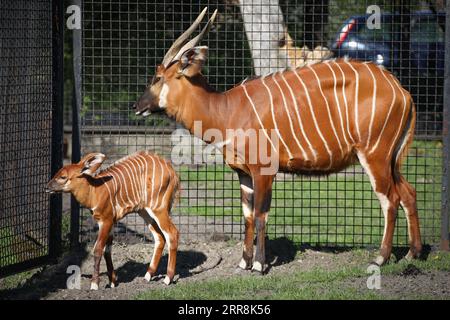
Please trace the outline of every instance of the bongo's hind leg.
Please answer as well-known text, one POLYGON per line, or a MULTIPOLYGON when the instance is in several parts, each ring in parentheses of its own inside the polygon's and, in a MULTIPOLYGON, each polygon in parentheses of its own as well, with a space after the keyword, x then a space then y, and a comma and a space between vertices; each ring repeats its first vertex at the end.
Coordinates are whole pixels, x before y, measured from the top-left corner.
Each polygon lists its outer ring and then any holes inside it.
POLYGON ((378 257, 373 261, 378 265, 382 265, 388 261, 390 257, 392 250, 393 237, 399 204, 399 197, 397 193, 393 184, 391 184, 390 189, 383 191, 376 191, 376 193, 381 205, 384 217, 384 231, 382 240, 380 248, 380 253, 378 257))
POLYGON ((146 208, 146 210, 149 214, 155 221, 163 234, 168 245, 169 256, 167 270, 167 274, 164 280, 164 284, 168 285, 172 282, 175 275, 176 262, 176 258, 178 246, 179 233, 177 229, 170 219, 169 213, 167 209, 156 209, 152 211, 150 208, 146 208))
POLYGON ((408 253, 405 258, 408 260, 419 257, 422 249, 419 221, 417 209, 416 198, 416 192, 412 186, 408 183, 404 177, 400 175, 398 180, 396 183, 396 188, 400 197, 400 203, 404 210, 406 216, 408 227, 409 244, 410 248, 408 253))
POLYGON ((158 267, 163 251, 166 242, 163 234, 155 221, 151 221, 153 222, 149 225, 149 228, 153 236, 154 240, 154 251, 147 271, 146 280, 150 281, 152 277, 156 274, 158 267), (149 278, 148 280, 147 277, 149 278))
POLYGON ((151 232, 154 239, 154 249, 152 257, 145 275, 145 280, 149 281, 155 276, 163 251, 166 242, 163 234, 154 219, 150 217, 146 210, 142 210, 138 213, 144 220, 146 224, 151 232))
POLYGON ((376 158, 367 159, 363 153, 358 153, 358 157, 361 164, 364 168, 370 179, 372 187, 380 202, 384 217, 384 231, 379 255, 374 262, 378 265, 382 265, 389 260, 392 250, 393 237, 400 198, 397 192, 391 172, 391 168, 387 159, 383 159, 386 161, 380 161, 381 157, 377 160, 376 158))

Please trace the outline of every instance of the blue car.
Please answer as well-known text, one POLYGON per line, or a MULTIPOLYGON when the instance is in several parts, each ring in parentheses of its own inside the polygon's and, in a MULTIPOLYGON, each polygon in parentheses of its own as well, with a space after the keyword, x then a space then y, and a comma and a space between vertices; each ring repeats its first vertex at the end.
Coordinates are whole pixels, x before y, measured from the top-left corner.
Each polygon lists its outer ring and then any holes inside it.
MULTIPOLYGON (((372 61, 392 70, 402 67, 400 59, 400 50, 405 50, 405 45, 402 46, 400 37, 402 25, 399 14, 381 14, 380 29, 370 29, 366 23, 369 15, 359 16, 353 16, 346 21, 339 30, 337 35, 330 47, 336 57, 348 56, 348 57, 366 61, 372 61)), ((422 75, 427 74, 442 77, 444 73, 444 53, 445 49, 444 36, 445 13, 433 13, 429 11, 421 11, 410 14, 410 23, 409 48, 407 47, 410 62, 409 67, 411 72, 416 72, 422 75)))

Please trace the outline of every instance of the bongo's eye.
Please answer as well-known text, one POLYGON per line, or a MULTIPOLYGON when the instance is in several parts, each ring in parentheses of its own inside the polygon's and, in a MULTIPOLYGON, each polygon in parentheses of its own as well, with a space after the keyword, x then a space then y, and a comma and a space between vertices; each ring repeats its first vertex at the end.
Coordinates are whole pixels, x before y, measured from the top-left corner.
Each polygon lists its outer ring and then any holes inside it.
POLYGON ((160 81, 162 77, 158 76, 157 76, 153 79, 152 84, 152 85, 156 84, 160 81))

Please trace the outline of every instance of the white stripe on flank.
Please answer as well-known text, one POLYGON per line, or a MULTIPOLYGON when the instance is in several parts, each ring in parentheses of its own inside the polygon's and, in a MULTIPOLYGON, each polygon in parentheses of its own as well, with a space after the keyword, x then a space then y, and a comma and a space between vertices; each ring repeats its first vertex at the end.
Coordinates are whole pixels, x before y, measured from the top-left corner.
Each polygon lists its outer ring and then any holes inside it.
POLYGON ((143 195, 142 200, 145 205, 148 205, 148 193, 147 186, 148 180, 147 182, 148 173, 147 162, 147 158, 141 154, 137 154, 136 161, 139 161, 139 167, 141 171, 140 173, 141 181, 141 191, 143 195))
POLYGON ((327 110, 328 115, 333 132, 335 137, 338 142, 339 147, 341 152, 341 156, 344 157, 344 153, 342 145, 340 140, 337 134, 336 128, 335 128, 331 113, 329 104, 327 99, 322 89, 322 88, 319 77, 318 76, 314 69, 310 66, 308 64, 307 68, 309 68, 313 73, 318 83, 319 90, 326 104, 327 110))
POLYGON ((294 73, 300 82, 305 92, 312 117, 315 126, 318 133, 326 148, 329 155, 330 163, 327 169, 331 168, 333 162, 332 153, 318 125, 317 120, 314 113, 310 96, 307 88, 305 84, 299 75, 295 70, 294 73))
POLYGON ((137 205, 140 206, 140 204, 144 202, 144 197, 142 185, 143 180, 142 177, 142 172, 141 163, 137 156, 136 154, 136 156, 130 159, 130 163, 134 169, 135 170, 136 186, 137 191, 139 199, 137 205))
POLYGON ((134 170, 135 174, 134 179, 135 177, 136 185, 136 191, 138 195, 138 201, 136 205, 139 206, 144 200, 144 195, 142 192, 142 175, 140 163, 138 159, 137 155, 131 158, 130 159, 130 163, 134 170))
POLYGON ((352 141, 352 143, 355 143, 355 141, 350 131, 349 118, 348 103, 345 91, 346 80, 345 75, 342 69, 338 63, 334 62, 339 69, 342 75, 343 79, 342 89, 342 93, 344 101, 345 110, 346 114, 346 120, 347 132, 349 136, 352 141))
POLYGON ((149 208, 153 209, 153 199, 154 195, 155 177, 156 165, 154 159, 154 157, 151 157, 152 163, 153 165, 152 170, 152 174, 151 191, 151 198, 149 208))
POLYGON ((136 162, 139 162, 139 176, 141 181, 141 185, 142 201, 144 205, 147 205, 147 192, 148 194, 147 187, 147 182, 145 179, 147 173, 146 170, 147 170, 145 164, 141 158, 141 155, 138 154, 136 157, 136 162))
POLYGON ((113 166, 109 168, 110 172, 114 174, 115 179, 114 180, 117 191, 116 192, 118 200, 119 207, 122 209, 127 206, 127 201, 124 200, 123 191, 123 183, 119 180, 122 180, 118 173, 114 168, 113 166), (122 205, 121 203, 122 201, 122 205))
POLYGON ((387 157, 389 157, 394 147, 402 128, 403 121, 406 111, 406 98, 401 87, 400 86, 397 82, 393 75, 391 73, 390 77, 394 80, 394 83, 400 91, 403 97, 403 111, 400 123, 399 122, 399 127, 389 151, 389 152, 387 155, 387 157))
POLYGON ((350 68, 354 71, 355 77, 355 97, 354 101, 355 109, 355 124, 359 142, 361 139, 359 125, 359 107, 358 103, 359 87, 359 74, 349 62, 345 61, 346 64, 350 66, 350 68))
POLYGON ((116 182, 117 177, 113 171, 112 172, 111 167, 109 167, 108 170, 108 172, 112 178, 111 180, 112 180, 114 186, 114 190, 113 192, 115 195, 116 205, 120 208, 122 208, 122 205, 120 204, 119 197, 122 199, 123 205, 124 207, 125 205, 125 203, 119 191, 120 191, 119 188, 117 181, 116 182))
POLYGON ((108 181, 105 180, 104 184, 106 187, 108 191, 110 203, 111 203, 113 213, 113 217, 114 217, 118 216, 116 214, 116 210, 115 206, 113 202, 113 194, 112 194, 110 189, 108 185, 108 181))
MULTIPOLYGON (((292 89, 289 84, 286 80, 282 73, 281 73, 282 78, 288 89, 290 93, 292 99, 294 103, 294 108, 299 124, 300 129, 309 148, 314 158, 315 162, 317 162, 317 152, 316 152, 308 138, 304 129, 300 115, 299 107, 296 98, 292 89)), ((308 162, 309 158, 306 153, 307 152, 304 152, 304 157, 308 162)))
POLYGON ((139 176, 140 174, 141 185, 142 201, 144 205, 148 205, 147 200, 148 202, 148 194, 146 186, 147 180, 146 182, 147 173, 146 160, 143 156, 144 159, 141 159, 141 155, 137 154, 136 159, 137 162, 139 162, 139 167, 140 171, 139 176))
POLYGON ((145 172, 144 179, 144 187, 143 185, 145 196, 145 203, 148 203, 148 190, 147 186, 148 180, 148 158, 147 158, 143 156, 144 166, 144 174, 145 172))
MULTIPOLYGON (((123 182, 122 184, 121 182, 121 190, 122 192, 119 192, 120 195, 123 201, 123 199, 122 195, 124 189, 125 191, 126 197, 128 201, 127 201, 132 207, 133 205, 133 204, 130 199, 127 186, 126 180, 123 174, 119 168, 114 166, 110 168, 112 169, 110 170, 114 170, 114 172, 117 172, 119 177, 123 182)), ((126 204, 126 201, 124 201, 124 204, 126 204)))
MULTIPOLYGON (((160 180, 159 186, 159 190, 156 196, 157 198, 157 200, 161 198, 160 195, 161 195, 161 191, 164 181, 164 169, 162 164, 159 158, 156 158, 159 164, 161 169, 160 174, 161 179, 160 180)), ((161 206, 161 202, 158 206, 156 202, 155 208, 157 208, 161 206)), ((162 199, 161 200, 162 202, 162 199)))
MULTIPOLYGON (((407 134, 402 141, 402 142, 400 146, 396 155, 395 163, 397 163, 404 150, 405 146, 408 142, 409 140, 410 134, 407 133, 407 134)), ((414 133, 415 132, 411 133, 414 134, 414 133)), ((412 112, 411 110, 410 112, 412 112)), ((408 129, 410 129, 409 127, 408 129)))
POLYGON ((125 166, 124 163, 121 163, 122 166, 120 168, 118 167, 117 169, 122 177, 124 182, 123 186, 125 190, 126 196, 131 207, 134 207, 134 200, 130 197, 129 187, 128 179, 125 176, 124 171, 126 171, 128 176, 128 171, 125 166))
MULTIPOLYGON (((292 135, 302 153, 302 155, 307 161, 308 157, 305 151, 301 145, 298 139, 294 129, 293 122, 290 115, 289 109, 287 105, 286 99, 282 90, 280 86, 275 78, 275 74, 272 74, 272 79, 278 88, 278 89, 281 94, 285 111, 288 118, 291 130, 292 135)), ((284 81, 284 78, 281 73, 282 80, 283 79, 284 81)), ((296 103, 295 101, 295 97, 293 97, 294 102, 296 103)), ((297 106, 294 108, 297 109, 297 106)))
POLYGON ((396 95, 394 87, 392 84, 392 83, 385 74, 385 73, 382 69, 381 72, 386 80, 389 84, 392 90, 393 97, 391 103, 388 114, 387 115, 385 119, 385 121, 381 131, 376 142, 369 152, 369 154, 371 154, 377 149, 378 145, 379 144, 383 133, 388 123, 389 118, 393 109, 394 104, 396 99, 396 95))
POLYGON ((337 93, 337 80, 336 75, 333 69, 329 63, 330 62, 326 61, 325 64, 331 71, 333 76, 334 82, 334 93, 337 107, 340 119, 341 127, 342 131, 342 135, 344 139, 347 146, 347 152, 351 151, 350 150, 350 144, 345 133, 344 121, 343 118, 341 110, 341 108, 337 93))
POLYGON ((134 198, 133 203, 135 206, 138 204, 139 199, 136 188, 135 189, 134 179, 134 175, 130 166, 129 165, 129 160, 122 164, 124 168, 124 170, 128 176, 129 184, 130 190, 131 188, 131 193, 133 197, 134 198))
POLYGON ((241 85, 245 94, 251 105, 255 114, 262 129, 266 137, 270 143, 275 152, 279 153, 278 152, 278 151, 273 144, 272 140, 271 140, 266 131, 260 118, 258 112, 257 114, 256 108, 246 89, 247 88, 243 85, 241 85))
POLYGON ((289 148, 286 143, 282 137, 277 124, 274 111, 273 97, 270 90, 264 81, 264 78, 261 78, 262 83, 269 95, 271 111, 273 121, 276 132, 285 148, 288 154, 290 160, 294 158, 289 148))
POLYGON ((377 84, 376 79, 373 73, 368 64, 363 64, 366 66, 370 73, 373 80, 373 92, 372 105, 371 116, 370 120, 368 136, 366 146, 368 149, 371 138, 373 124, 376 108, 376 100, 377 88, 377 84))

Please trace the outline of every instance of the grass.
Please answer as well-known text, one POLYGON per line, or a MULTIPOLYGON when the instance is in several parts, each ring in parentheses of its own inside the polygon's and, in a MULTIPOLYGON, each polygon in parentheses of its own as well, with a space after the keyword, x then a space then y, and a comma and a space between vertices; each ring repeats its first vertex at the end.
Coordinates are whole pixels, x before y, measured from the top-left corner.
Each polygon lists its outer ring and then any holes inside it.
MULTIPOLYGON (((178 284, 165 290, 155 289, 138 295, 135 299, 142 300, 151 299, 160 300, 172 299, 176 300, 180 299, 211 300, 219 299, 228 300, 245 300, 249 299, 253 300, 276 299, 286 300, 309 299, 350 299, 356 295, 356 290, 352 289, 344 290, 338 288, 337 284, 348 277, 358 274, 357 270, 350 269, 333 272, 327 272, 321 268, 316 270, 303 273, 297 272, 287 275, 248 276, 228 278, 183 284, 178 284)), ((377 298, 377 296, 370 291, 366 298, 377 298)))
POLYGON ((11 228, 7 227, 2 227, 0 230, 0 267, 2 267, 20 262, 18 256, 15 254, 14 249, 15 239, 14 234, 11 228))
MULTIPOLYGON (((9 227, 5 227, 0 229, 0 267, 10 265, 24 261, 27 257, 21 258, 17 252, 21 252, 23 255, 23 248, 27 244, 18 239, 9 227)), ((41 268, 34 268, 36 269, 29 270, 8 276, 0 279, 0 290, 4 290, 16 288, 32 277, 37 271, 41 270, 41 268)), ((62 251, 67 252, 70 247, 69 239, 68 238, 70 230, 70 211, 62 214, 62 251)), ((43 251, 41 252, 36 252, 36 256, 41 256, 47 253, 43 251)))
MULTIPOLYGON (((273 272, 263 277, 254 275, 238 276, 233 276, 226 278, 179 283, 171 287, 154 289, 139 294, 134 298, 139 300, 154 299, 158 300, 177 299, 188 299, 211 300, 216 299, 233 300, 296 299, 394 299, 405 298, 404 294, 410 294, 412 298, 419 299, 434 298, 426 294, 401 292, 397 295, 385 294, 377 290, 362 290, 353 285, 356 279, 369 277, 365 267, 352 267, 336 268, 330 271, 323 268, 318 268, 307 272, 297 271, 282 274, 273 272)), ((415 261, 411 263, 422 271, 450 271, 450 253, 437 252, 430 255, 426 261, 415 261)), ((404 262, 387 265, 381 269, 381 275, 399 275, 408 264, 404 262)))
MULTIPOLYGON (((23 261, 27 258, 24 255, 24 248, 27 248, 27 243, 23 242, 16 236, 11 228, 7 227, 2 227, 4 228, 0 228, 0 267, 3 267, 15 264, 23 261)), ((15 288, 19 286, 27 280, 35 273, 36 269, 35 270, 22 272, 9 276, 0 279, 0 290, 10 289, 15 288)))
MULTIPOLYGON (((357 164, 345 173, 334 174, 327 177, 302 177, 290 175, 280 175, 274 184, 272 206, 270 214, 268 233, 276 236, 291 232, 293 240, 300 243, 329 244, 372 244, 380 241, 384 225, 383 217, 378 200, 372 190, 369 180, 357 164)), ((225 165, 217 164, 213 166, 202 166, 194 169, 184 166, 179 168, 180 178, 184 182, 182 196, 176 210, 184 215, 194 215, 216 217, 225 216, 234 223, 238 224, 242 222, 238 177, 225 165)), ((439 141, 415 141, 403 166, 403 173, 417 190, 418 207, 424 238, 427 243, 434 243, 439 239, 440 225, 441 197, 442 147, 439 141)), ((398 245, 407 243, 406 220, 400 210, 395 240, 398 245)))
POLYGON ((42 269, 40 268, 36 268, 34 269, 22 272, 0 279, 0 291, 3 290, 9 290, 17 288, 21 286, 28 280, 37 272, 42 269))

